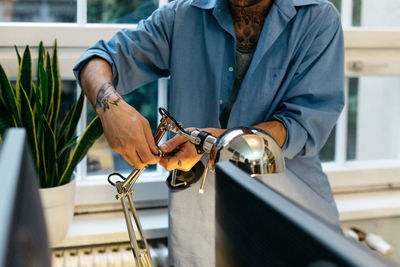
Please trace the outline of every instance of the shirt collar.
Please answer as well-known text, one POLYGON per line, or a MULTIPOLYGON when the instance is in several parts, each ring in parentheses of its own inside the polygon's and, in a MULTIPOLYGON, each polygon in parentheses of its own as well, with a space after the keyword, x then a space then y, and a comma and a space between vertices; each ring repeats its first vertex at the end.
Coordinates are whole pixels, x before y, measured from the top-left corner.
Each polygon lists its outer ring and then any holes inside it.
MULTIPOLYGON (((295 7, 300 6, 304 6, 308 5, 317 4, 319 0, 275 0, 274 3, 275 4, 284 12, 288 15, 294 11, 295 11, 295 7)), ((195 6, 202 9, 212 9, 216 7, 217 5, 221 5, 222 3, 220 2, 224 2, 227 0, 192 0, 191 5, 195 6)))
POLYGON ((295 15, 297 11, 297 7, 305 6, 310 5, 317 4, 319 0, 275 0, 274 3, 279 9, 282 13, 284 13, 287 17, 291 18, 295 15))
MULTIPOLYGON (((321 1, 319 0, 320 1, 316 0, 290 0, 292 1, 294 6, 304 6, 309 5, 316 4, 321 1)), ((291 1, 287 1, 285 2, 289 2, 291 1)))
POLYGON ((192 0, 190 4, 196 7, 203 9, 211 9, 215 8, 216 5, 218 0, 192 0))

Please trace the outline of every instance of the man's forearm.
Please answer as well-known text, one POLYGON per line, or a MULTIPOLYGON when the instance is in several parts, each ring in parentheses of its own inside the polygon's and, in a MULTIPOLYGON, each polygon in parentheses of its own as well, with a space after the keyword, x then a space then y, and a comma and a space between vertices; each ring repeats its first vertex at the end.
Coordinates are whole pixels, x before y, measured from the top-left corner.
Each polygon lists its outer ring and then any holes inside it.
POLYGON ((108 62, 100 58, 92 58, 84 67, 81 71, 79 77, 82 89, 89 100, 95 109, 101 120, 105 136, 111 148, 118 153, 130 164, 139 169, 144 167, 149 164, 154 164, 159 161, 159 157, 155 155, 159 152, 154 140, 149 123, 140 113, 122 99, 122 98, 116 91, 112 83, 113 79, 112 70, 108 62))
POLYGON ((287 131, 285 127, 281 122, 277 121, 266 121, 268 122, 263 122, 254 126, 255 127, 263 130, 273 137, 281 147, 283 146, 286 139, 287 131))
POLYGON ((99 97, 104 98, 104 92, 98 92, 101 90, 105 91, 109 85, 112 85, 112 71, 111 67, 108 62, 100 58, 93 58, 83 68, 80 73, 80 83, 85 94, 93 106, 97 109, 99 105, 99 97), (105 84, 108 82, 110 84, 105 84))
MULTIPOLYGON (((283 146, 286 139, 287 131, 285 127, 281 122, 277 121, 266 121, 268 122, 264 122, 254 125, 254 127, 258 128, 263 130, 273 137, 281 147, 283 146)), ((211 134, 216 137, 218 137, 228 129, 210 128, 204 128, 200 130, 202 130, 207 132, 211 134)))

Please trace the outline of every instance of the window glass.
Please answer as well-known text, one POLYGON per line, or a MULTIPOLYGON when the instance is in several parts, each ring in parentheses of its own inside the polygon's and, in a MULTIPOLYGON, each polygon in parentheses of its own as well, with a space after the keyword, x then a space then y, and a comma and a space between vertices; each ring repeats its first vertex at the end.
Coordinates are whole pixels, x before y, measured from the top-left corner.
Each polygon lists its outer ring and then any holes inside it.
POLYGON ((370 27, 400 27, 400 0, 385 0, 381 1, 359 0, 353 0, 353 26, 370 27))
POLYGON ((352 26, 361 26, 361 1, 363 0, 353 0, 352 20, 352 26))
POLYGON ((158 6, 158 1, 152 0, 135 0, 131 1, 123 0, 110 1, 106 0, 87 0, 87 19, 89 23, 138 23, 142 19, 147 18, 158 6))
POLYGON ((341 10, 341 4, 342 0, 329 0, 329 2, 331 2, 336 8, 340 13, 341 10))
POLYGON ((400 115, 400 77, 390 76, 365 76, 357 78, 350 79, 349 98, 348 139, 347 142, 347 159, 362 160, 395 159, 400 157, 400 115))
MULTIPOLYGON (((369 160, 392 159, 400 158, 400 115, 400 81, 400 77, 390 76, 365 76, 361 77, 353 77, 348 79, 349 83, 348 99, 347 103, 348 107, 347 121, 346 160, 369 160)), ((331 133, 325 145, 320 152, 320 157, 321 161, 333 161, 335 158, 335 128, 331 133)))
POLYGON ((336 127, 335 127, 330 134, 324 146, 321 150, 319 154, 320 160, 323 162, 334 161, 335 157, 335 150, 336 132, 336 127))
POLYGON ((0 22, 76 22, 77 6, 77 0, 0 0, 0 22))
MULTIPOLYGON (((97 140, 88 153, 87 162, 87 170, 88 174, 117 172, 128 173, 132 171, 133 167, 126 162, 121 156, 110 148, 104 136, 97 140)), ((124 96, 123 95, 124 100, 140 112, 149 122, 153 133, 158 125, 157 118, 157 80, 144 86, 124 96)), ((92 106, 88 103, 87 119, 89 123, 96 115, 92 106)), ((156 165, 148 166, 147 170, 154 170, 156 165)))
POLYGON ((357 125, 357 121, 358 99, 358 84, 359 78, 349 78, 349 82, 348 103, 348 112, 347 119, 348 117, 347 126, 347 143, 346 160, 354 160, 356 157, 356 145, 357 125))

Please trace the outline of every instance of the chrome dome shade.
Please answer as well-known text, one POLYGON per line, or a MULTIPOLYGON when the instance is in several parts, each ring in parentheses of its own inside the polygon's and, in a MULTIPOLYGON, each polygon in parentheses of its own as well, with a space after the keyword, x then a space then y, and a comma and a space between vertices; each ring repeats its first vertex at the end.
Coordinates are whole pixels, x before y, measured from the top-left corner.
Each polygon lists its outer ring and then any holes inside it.
POLYGON ((228 130, 218 138, 210 154, 210 166, 213 170, 216 162, 225 161, 230 161, 246 172, 253 176, 284 172, 285 166, 283 154, 281 149, 275 140, 265 132, 259 129, 251 127, 236 127, 228 130))

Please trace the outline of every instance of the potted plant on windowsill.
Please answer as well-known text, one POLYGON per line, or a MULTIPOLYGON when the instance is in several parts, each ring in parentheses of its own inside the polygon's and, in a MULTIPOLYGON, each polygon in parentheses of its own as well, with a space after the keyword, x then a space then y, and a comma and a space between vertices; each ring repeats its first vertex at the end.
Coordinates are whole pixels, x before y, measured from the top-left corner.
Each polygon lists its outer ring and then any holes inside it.
POLYGON ((16 48, 19 66, 18 74, 15 86, 9 80, 2 66, 0 64, 0 140, 6 128, 11 127, 22 127, 26 129, 28 142, 36 168, 42 203, 44 208, 50 244, 53 245, 63 240, 66 234, 73 215, 75 185, 74 170, 77 165, 84 157, 97 138, 101 136, 103 131, 99 117, 94 118, 80 138, 76 137, 76 130, 84 104, 84 96, 82 92, 78 99, 70 108, 64 118, 60 118, 61 82, 59 71, 57 52, 57 44, 55 43, 52 56, 44 47, 41 41, 39 47, 37 67, 37 78, 35 83, 33 77, 32 59, 29 46, 26 46, 22 58, 16 48))

